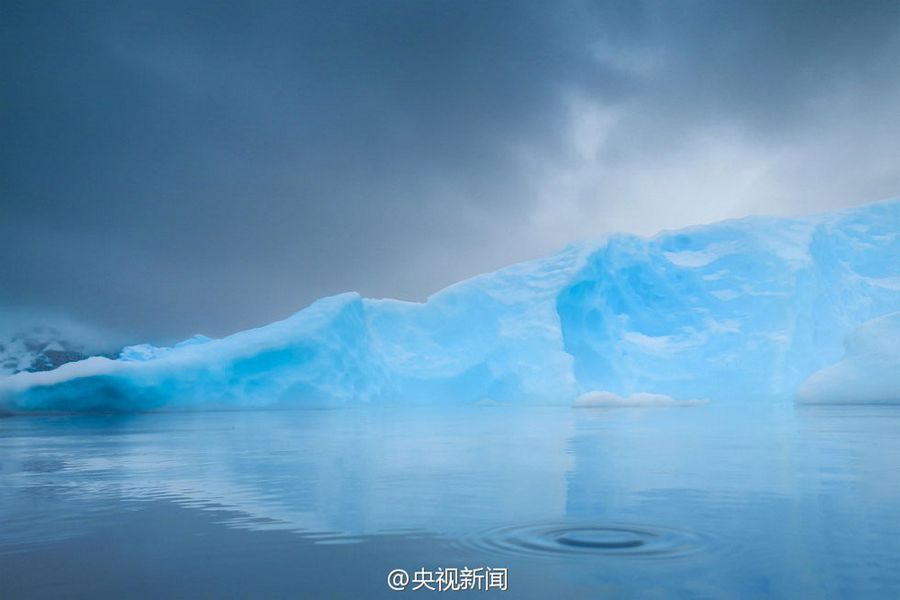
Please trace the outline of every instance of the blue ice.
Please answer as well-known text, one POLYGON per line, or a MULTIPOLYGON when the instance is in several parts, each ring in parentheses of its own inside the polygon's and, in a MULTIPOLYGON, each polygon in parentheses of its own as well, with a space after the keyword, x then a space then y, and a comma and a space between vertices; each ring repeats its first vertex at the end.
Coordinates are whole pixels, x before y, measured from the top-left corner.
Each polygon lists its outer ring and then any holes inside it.
MULTIPOLYGON (((801 401, 851 401, 869 371, 892 367, 895 377, 882 376, 880 389, 866 394, 895 401, 900 396, 896 374, 898 337, 863 342, 886 327, 865 323, 900 311, 900 201, 893 200, 811 217, 791 219, 753 217, 661 233, 650 238, 619 234, 571 245, 550 257, 514 265, 449 286, 422 303, 365 299, 352 292, 322 299, 284 320, 215 340, 199 336, 168 349, 145 345, 126 348, 117 360, 95 357, 42 373, 21 373, 0 380, 0 408, 3 412, 243 408, 369 404, 571 404, 577 399, 655 399, 650 404, 792 400, 800 390, 801 401), (887 348, 887 358, 878 358, 872 348, 887 348)), ((897 315, 885 321, 896 333, 897 315)))

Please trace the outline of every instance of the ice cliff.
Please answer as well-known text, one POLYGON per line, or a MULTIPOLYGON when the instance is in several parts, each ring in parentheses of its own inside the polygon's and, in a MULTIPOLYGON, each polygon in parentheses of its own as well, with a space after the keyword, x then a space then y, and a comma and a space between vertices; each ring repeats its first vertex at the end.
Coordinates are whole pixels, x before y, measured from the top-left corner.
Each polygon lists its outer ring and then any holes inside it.
MULTIPOLYGON (((844 338, 867 321, 900 311, 900 201, 889 201, 797 220, 753 217, 658 234, 648 239, 624 234, 572 245, 553 256, 512 266, 453 285, 421 303, 364 299, 353 292, 321 300, 282 321, 217 340, 196 337, 173 348, 131 346, 116 360, 92 358, 42 373, 22 373, 0 379, 0 408, 3 412, 325 406, 359 403, 572 403, 576 398, 668 396, 676 401, 752 401, 791 400, 805 380, 800 400, 817 401, 817 393, 852 400, 846 393, 834 395, 840 378, 863 382, 865 369, 896 368, 897 360, 867 361, 872 349, 851 339, 844 359, 844 338)), ((889 356, 897 357, 897 337, 875 344, 889 356)), ((895 377, 878 397, 900 399, 895 377)))

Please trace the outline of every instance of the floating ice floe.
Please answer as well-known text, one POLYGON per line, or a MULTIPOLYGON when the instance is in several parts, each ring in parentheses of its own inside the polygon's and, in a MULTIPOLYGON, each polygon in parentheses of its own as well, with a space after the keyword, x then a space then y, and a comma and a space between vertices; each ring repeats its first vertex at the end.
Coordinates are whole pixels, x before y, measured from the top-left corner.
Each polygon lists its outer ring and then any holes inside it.
POLYGON ((707 400, 696 399, 678 400, 664 394, 644 393, 632 394, 626 398, 608 391, 593 391, 580 395, 572 405, 577 408, 612 407, 677 407, 700 406, 708 404, 707 400))
POLYGON ((840 362, 816 372, 802 384, 798 392, 798 402, 812 404, 900 404, 900 311, 868 321, 855 330, 845 341, 846 355, 840 362))

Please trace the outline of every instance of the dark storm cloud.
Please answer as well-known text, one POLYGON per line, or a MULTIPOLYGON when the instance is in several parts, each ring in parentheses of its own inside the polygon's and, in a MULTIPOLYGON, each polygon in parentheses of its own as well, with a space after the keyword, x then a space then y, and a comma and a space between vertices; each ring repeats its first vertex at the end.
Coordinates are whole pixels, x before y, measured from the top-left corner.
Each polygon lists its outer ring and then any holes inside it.
POLYGON ((317 297, 350 289, 368 294, 419 298, 459 278, 550 250, 571 239, 619 228, 641 231, 751 212, 788 212, 836 206, 898 193, 900 173, 891 154, 899 120, 898 3, 718 3, 334 2, 4 3, 2 21, 2 191, 0 304, 51 309, 110 328, 159 339, 201 332, 219 334, 284 316, 317 297))

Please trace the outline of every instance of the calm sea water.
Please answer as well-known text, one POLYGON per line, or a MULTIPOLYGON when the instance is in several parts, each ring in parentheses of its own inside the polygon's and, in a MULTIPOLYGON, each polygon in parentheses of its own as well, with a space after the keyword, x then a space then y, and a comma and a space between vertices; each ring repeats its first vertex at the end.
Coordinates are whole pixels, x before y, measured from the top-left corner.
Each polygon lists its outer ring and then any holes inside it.
POLYGON ((476 408, 436 410, 365 409, 0 419, 0 598, 82 597, 87 598, 326 598, 394 596, 386 581, 389 571, 475 567, 507 568, 508 591, 474 592, 489 597, 900 598, 900 407, 740 408, 714 406, 660 409, 476 408))

